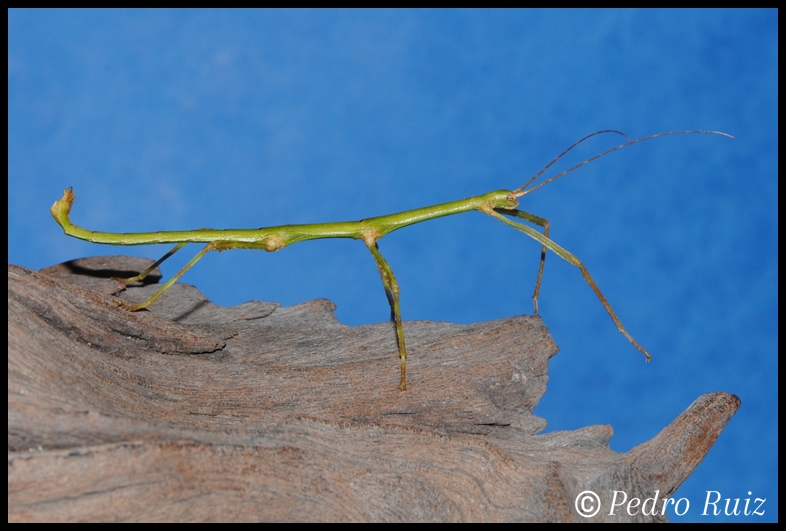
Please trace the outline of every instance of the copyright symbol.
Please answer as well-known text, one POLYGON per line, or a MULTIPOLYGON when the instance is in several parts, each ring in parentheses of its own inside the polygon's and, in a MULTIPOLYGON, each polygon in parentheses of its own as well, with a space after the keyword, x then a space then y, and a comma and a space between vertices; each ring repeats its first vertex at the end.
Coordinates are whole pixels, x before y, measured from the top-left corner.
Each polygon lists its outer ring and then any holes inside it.
POLYGON ((601 507, 599 496, 592 491, 587 490, 582 492, 576 497, 574 505, 577 512, 580 516, 587 518, 595 516, 599 511, 601 507))

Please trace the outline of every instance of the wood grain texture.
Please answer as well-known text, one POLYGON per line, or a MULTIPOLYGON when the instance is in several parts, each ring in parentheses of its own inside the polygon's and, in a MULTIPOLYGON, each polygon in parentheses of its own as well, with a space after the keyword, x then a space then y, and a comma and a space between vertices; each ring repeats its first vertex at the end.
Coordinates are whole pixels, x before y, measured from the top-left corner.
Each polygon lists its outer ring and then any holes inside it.
MULTIPOLYGON (((286 308, 256 300, 230 309, 211 304, 192 286, 177 284, 147 311, 129 313, 112 305, 112 294, 132 303, 146 299, 157 287, 153 284, 126 288, 112 277, 132 276, 151 262, 127 257, 101 257, 73 261, 37 272, 10 264, 8 270, 8 521, 583 521, 573 503, 582 490, 595 490, 606 507, 614 489, 641 497, 670 496, 699 463, 739 406, 739 398, 722 392, 702 396, 653 439, 622 455, 609 449, 611 426, 590 426, 579 430, 538 435, 547 422, 531 413, 546 390, 548 361, 558 350, 539 317, 522 316, 471 325, 407 321, 409 391, 397 391, 398 365, 394 328, 391 323, 352 327, 337 322, 330 301, 317 300, 286 308)), ((592 521, 664 521, 665 517, 600 512, 592 521)))

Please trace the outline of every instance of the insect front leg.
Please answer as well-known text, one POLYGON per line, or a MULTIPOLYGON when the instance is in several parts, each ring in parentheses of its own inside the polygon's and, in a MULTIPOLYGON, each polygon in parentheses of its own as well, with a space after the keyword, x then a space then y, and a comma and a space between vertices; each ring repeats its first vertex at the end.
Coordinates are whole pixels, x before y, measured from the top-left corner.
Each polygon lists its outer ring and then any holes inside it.
POLYGON ((509 210, 500 209, 499 212, 495 210, 483 211, 529 236, 534 239, 569 263, 579 268, 584 278, 604 307, 621 333, 628 339, 633 346, 645 355, 646 359, 650 362, 651 356, 628 332, 590 275, 587 269, 579 259, 547 237, 548 229, 545 236, 534 229, 522 223, 507 219, 501 213, 509 216, 522 218, 530 221, 534 218, 541 219, 531 214, 513 209, 509 210))
POLYGON ((391 268, 378 249, 376 242, 372 241, 366 241, 367 246, 371 252, 377 265, 382 281, 391 309, 391 318, 394 322, 396 330, 400 361, 400 382, 399 389, 403 391, 407 390, 406 383, 406 361, 407 353, 405 343, 402 319, 400 313, 399 297, 400 287, 396 280, 391 268))
MULTIPOLYGON (((511 216, 515 216, 540 226, 544 228, 543 235, 547 238, 549 237, 550 227, 549 221, 545 219, 526 212, 513 209, 514 210, 495 209, 496 212, 511 216)), ((540 264, 535 287, 534 292, 532 297, 534 305, 534 314, 539 315, 538 304, 538 298, 545 265, 546 254, 547 246, 542 245, 540 264)))

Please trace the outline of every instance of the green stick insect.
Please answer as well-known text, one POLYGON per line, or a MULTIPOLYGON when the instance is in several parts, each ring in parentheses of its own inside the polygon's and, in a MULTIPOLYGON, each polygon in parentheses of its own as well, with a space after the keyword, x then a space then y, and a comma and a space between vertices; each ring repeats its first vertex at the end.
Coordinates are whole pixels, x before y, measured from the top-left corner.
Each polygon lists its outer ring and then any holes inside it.
POLYGON ((75 196, 71 188, 64 191, 63 197, 52 206, 51 213, 67 235, 95 243, 118 245, 177 244, 167 254, 136 276, 121 280, 127 284, 142 280, 157 266, 189 243, 202 243, 206 244, 179 272, 161 286, 159 290, 144 302, 131 305, 115 299, 113 304, 130 311, 136 311, 151 305, 208 252, 232 249, 260 249, 271 252, 301 241, 326 238, 344 238, 361 239, 369 249, 378 268, 391 310, 391 317, 396 330, 400 363, 400 390, 406 390, 406 362, 407 354, 399 301, 400 289, 390 266, 378 249, 377 241, 390 232, 410 225, 437 218, 476 210, 493 217, 536 240, 541 246, 540 264, 533 295, 534 313, 538 315, 538 299, 547 249, 579 268, 583 276, 620 331, 649 361, 652 357, 627 331, 581 261, 549 238, 550 223, 545 219, 517 209, 520 198, 590 162, 616 151, 640 142, 668 135, 702 133, 732 137, 724 132, 701 130, 673 131, 648 136, 634 140, 619 131, 605 130, 590 134, 570 146, 522 186, 514 190, 497 190, 479 196, 398 213, 355 221, 278 226, 255 229, 201 229, 197 230, 137 233, 117 233, 90 231, 72 224, 69 215, 75 196), (530 188, 539 177, 568 152, 589 138, 604 133, 622 134, 626 142, 588 159, 530 188), (541 227, 543 233, 512 218, 516 218, 541 227))

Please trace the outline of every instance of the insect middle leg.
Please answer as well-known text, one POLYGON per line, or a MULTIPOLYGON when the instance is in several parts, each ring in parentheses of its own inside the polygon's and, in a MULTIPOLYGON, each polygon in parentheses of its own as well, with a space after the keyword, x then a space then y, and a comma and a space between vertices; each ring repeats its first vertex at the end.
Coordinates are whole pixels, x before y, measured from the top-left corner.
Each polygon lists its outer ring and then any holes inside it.
POLYGON ((400 361, 400 382, 399 389, 403 391, 407 389, 406 384, 406 362, 407 354, 402 321, 400 313, 399 296, 400 288, 389 265, 378 249, 376 242, 366 242, 367 246, 371 252, 378 267, 387 298, 391 308, 391 318, 394 322, 396 330, 400 361))

